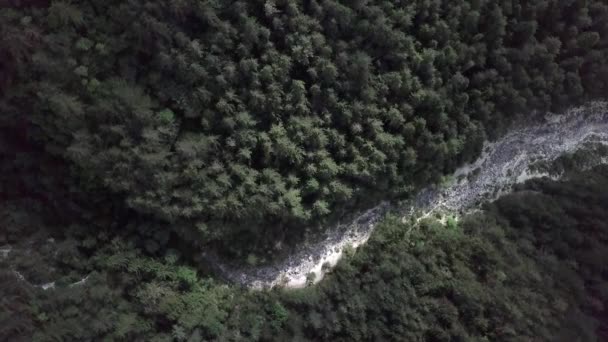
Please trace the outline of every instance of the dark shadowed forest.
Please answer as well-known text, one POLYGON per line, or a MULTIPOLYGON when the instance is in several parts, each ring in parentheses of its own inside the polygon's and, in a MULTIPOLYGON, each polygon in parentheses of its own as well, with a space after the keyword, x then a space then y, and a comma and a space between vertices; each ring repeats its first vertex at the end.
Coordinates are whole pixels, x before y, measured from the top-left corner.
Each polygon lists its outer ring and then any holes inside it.
MULTIPOLYGON (((418 0, 414 1, 274 0, 233 1, 217 0, 61 0, 0 0, 0 341, 305 341, 600 341, 608 339, 606 305, 608 298, 608 167, 569 172, 563 180, 538 179, 527 182, 479 211, 443 223, 431 217, 415 225, 389 213, 363 248, 350 251, 322 283, 300 290, 251 291, 224 281, 195 256, 208 249, 238 263, 250 256, 279 257, 278 245, 293 246, 341 218, 385 200, 400 201, 478 157, 484 141, 502 136, 513 123, 532 122, 545 114, 606 97, 608 90, 608 4, 599 0, 418 0)), ((565 158, 552 166, 561 169, 582 161, 565 158)))
POLYGON ((222 283, 188 263, 188 256, 173 249, 152 255, 136 229, 115 231, 110 223, 67 222, 44 217, 47 206, 43 198, 8 201, 0 216, 2 226, 7 227, 15 243, 9 257, 1 260, 0 285, 3 295, 0 305, 1 336, 6 341, 97 340, 188 341, 213 340, 223 341, 414 340, 443 341, 463 340, 514 341, 602 341, 608 338, 606 306, 608 302, 608 196, 608 167, 603 166, 582 173, 574 172, 564 181, 538 179, 516 187, 513 192, 485 206, 483 210, 443 224, 431 217, 415 226, 389 214, 376 230, 366 246, 346 256, 322 283, 300 290, 251 291, 222 283), (41 285, 54 281, 53 288, 43 289, 41 285), (15 271, 25 278, 18 280, 15 271))

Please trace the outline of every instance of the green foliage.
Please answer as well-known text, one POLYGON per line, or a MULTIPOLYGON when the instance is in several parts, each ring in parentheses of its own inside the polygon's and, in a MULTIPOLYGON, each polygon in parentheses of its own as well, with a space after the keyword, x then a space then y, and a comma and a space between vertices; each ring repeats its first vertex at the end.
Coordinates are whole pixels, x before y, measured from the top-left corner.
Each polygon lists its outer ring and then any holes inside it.
POLYGON ((341 208, 369 205, 376 193, 386 197, 403 194, 418 185, 439 181, 442 174, 475 157, 485 136, 498 134, 516 117, 535 110, 556 110, 606 93, 608 76, 606 39, 608 8, 602 1, 570 2, 466 1, 389 3, 382 1, 343 3, 335 1, 311 2, 278 1, 255 5, 244 1, 112 2, 80 3, 54 0, 47 8, 21 8, 0 17, 7 70, 15 88, 0 100, 3 109, 42 129, 39 138, 51 152, 68 159, 80 174, 124 198, 130 209, 171 223, 174 231, 189 239, 225 241, 248 230, 261 241, 289 226, 293 232, 329 217, 341 208), (187 229, 205 224, 206 229, 187 229), (25 32, 13 28, 26 25, 25 32))
POLYGON ((579 173, 607 154, 604 147, 559 159, 552 167, 569 175, 569 182, 537 180, 487 206, 486 211, 455 220, 424 220, 417 229, 390 216, 360 251, 346 247, 345 257, 322 283, 302 290, 251 292, 215 281, 195 256, 208 246, 247 257, 249 265, 261 264, 271 253, 256 253, 280 239, 297 241, 304 231, 348 210, 411 192, 416 187, 444 180, 443 175, 479 154, 483 139, 500 134, 512 121, 535 111, 557 110, 606 94, 608 87, 608 6, 602 1, 334 1, 100 1, 11 1, 15 8, 0 11, 0 161, 0 246, 12 246, 7 258, 0 256, 0 340, 256 341, 469 340, 512 341, 605 339, 608 290, 607 168, 579 173))
POLYGON ((601 262, 608 256, 608 229, 605 206, 608 183, 608 168, 604 167, 575 176, 568 182, 538 180, 488 206, 485 211, 461 218, 457 230, 446 227, 432 220, 422 224, 422 229, 412 229, 395 217, 390 217, 381 224, 362 251, 342 261, 329 277, 316 287, 297 292, 287 292, 280 295, 292 310, 289 319, 303 323, 294 331, 310 340, 473 340, 507 341, 538 340, 548 341, 577 339, 587 341, 602 340, 596 332, 602 318, 607 297, 597 292, 596 287, 606 282, 606 264, 601 262))
POLYGON ((270 311, 271 323, 270 321, 271 325, 274 329, 280 329, 283 324, 287 321, 289 317, 289 313, 288 312, 280 303, 276 302, 272 304, 271 305, 270 311))
POLYGON ((608 219, 606 215, 608 167, 602 167, 582 173, 572 173, 568 181, 534 180, 486 207, 484 211, 461 217, 458 222, 449 216, 445 225, 434 219, 424 220, 417 230, 397 217, 388 217, 376 230, 367 244, 355 253, 352 248, 326 279, 319 284, 302 290, 251 292, 219 283, 191 267, 176 250, 157 251, 157 256, 146 255, 144 242, 150 238, 126 227, 112 236, 74 225, 56 230, 46 226, 38 216, 43 212, 30 211, 28 215, 19 215, 19 202, 13 203, 6 211, 16 215, 0 215, 0 223, 15 232, 10 241, 14 249, 7 259, 0 259, 0 289, 4 295, 0 303, 0 338, 8 340, 279 340, 491 340, 572 340, 573 336, 586 341, 600 339, 604 306, 608 300, 606 259, 608 255, 608 219), (50 243, 44 234, 61 231, 61 240, 50 243), (57 286, 46 291, 36 285, 53 280, 57 286), (34 226, 43 237, 31 236, 30 225, 34 226), (30 236, 20 244, 13 236, 30 236), (13 269, 19 270, 23 280, 15 276, 13 269))
POLYGON ((453 216, 448 216, 446 220, 446 228, 451 230, 458 229, 458 223, 457 219, 453 216))

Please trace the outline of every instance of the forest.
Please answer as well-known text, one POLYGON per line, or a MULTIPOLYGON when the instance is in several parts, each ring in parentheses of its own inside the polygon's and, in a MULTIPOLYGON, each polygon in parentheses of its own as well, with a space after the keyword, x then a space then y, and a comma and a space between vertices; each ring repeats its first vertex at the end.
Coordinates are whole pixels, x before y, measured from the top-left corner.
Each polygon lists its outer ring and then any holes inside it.
POLYGON ((607 97, 608 91, 608 4, 600 0, 417 0, 413 1, 341 0, 127 0, 0 0, 0 294, 0 340, 13 341, 257 341, 383 340, 428 341, 600 341, 608 338, 606 259, 608 255, 608 168, 577 171, 560 181, 545 179, 531 181, 458 221, 425 220, 417 226, 389 213, 364 247, 349 253, 322 283, 300 290, 251 291, 221 280, 193 255, 207 249, 238 263, 253 254, 277 259, 297 244, 344 217, 384 200, 400 201, 478 157, 484 141, 502 136, 514 123, 535 122, 546 114, 607 97))
POLYGON ((416 227, 389 214, 363 249, 348 254, 321 284, 300 290, 252 291, 222 283, 187 263, 188 256, 169 248, 160 256, 147 253, 139 235, 125 230, 111 235, 112 229, 99 226, 93 234, 90 223, 47 222, 40 205, 31 211, 16 200, 3 210, 0 218, 3 226, 12 228, 15 234, 27 234, 37 237, 16 245, 10 259, 0 259, 0 289, 3 294, 0 306, 0 339, 8 341, 105 341, 354 341, 382 340, 393 341, 602 341, 608 339, 608 266, 605 262, 608 255, 608 166, 601 166, 585 172, 570 172, 567 180, 555 181, 546 178, 530 181, 477 212, 444 224, 433 218, 426 219, 416 227), (59 230, 64 238, 49 243, 48 238, 59 230), (29 283, 16 280, 12 270, 17 270, 29 283), (55 286, 45 290, 38 285, 53 280, 55 286))

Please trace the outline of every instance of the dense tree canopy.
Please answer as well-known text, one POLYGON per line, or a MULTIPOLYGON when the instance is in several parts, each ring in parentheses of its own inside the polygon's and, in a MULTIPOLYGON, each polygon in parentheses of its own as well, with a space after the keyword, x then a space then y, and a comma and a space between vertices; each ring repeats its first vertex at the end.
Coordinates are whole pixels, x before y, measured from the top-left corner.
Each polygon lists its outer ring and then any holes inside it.
MULTIPOLYGON (((431 217, 416 227, 390 216, 381 224, 367 245, 341 262, 323 282, 314 287, 290 291, 251 292, 216 282, 187 264, 188 256, 168 248, 158 257, 147 256, 139 246, 143 237, 125 232, 111 236, 108 229, 94 234, 89 227, 73 223, 60 229, 63 237, 54 242, 22 236, 8 259, 0 258, 0 339, 13 341, 90 340, 202 341, 367 341, 371 340, 426 341, 480 340, 496 341, 601 341, 608 337, 605 308, 608 303, 608 216, 607 204, 608 166, 575 175, 569 181, 557 182, 546 179, 531 182, 486 207, 484 211, 442 224, 431 217), (44 291, 39 285, 55 280, 55 287, 44 291), (30 284, 16 278, 13 271, 19 271, 30 284), (33 247, 30 241, 43 241, 33 247), (74 286, 85 277, 86 282, 74 286)), ((0 223, 29 235, 34 225, 39 235, 53 232, 38 211, 25 216, 26 208, 15 202, 0 213, 0 223)))
POLYGON ((217 239, 235 230, 253 230, 258 236, 275 227, 297 227, 325 218, 346 204, 361 203, 373 192, 388 196, 408 193, 414 185, 435 181, 444 172, 476 155, 485 136, 501 130, 513 117, 537 110, 557 109, 605 93, 608 76, 608 6, 601 1, 358 1, 239 1, 52 1, 46 6, 26 6, 1 12, 3 89, 1 126, 27 121, 35 127, 31 132, 47 149, 71 161, 88 182, 95 182, 123 196, 132 209, 171 222, 176 231, 198 234, 197 239, 217 239))
POLYGON ((251 291, 219 281, 196 256, 205 248, 223 255, 243 256, 253 249, 276 257, 278 242, 302 242, 302 236, 379 200, 405 197, 479 155, 484 139, 500 136, 515 120, 534 120, 539 112, 556 111, 596 98, 605 98, 608 91, 608 4, 601 0, 410 0, 249 0, 58 0, 0 0, 0 341, 346 341, 393 340, 432 341, 608 341, 608 264, 608 167, 599 167, 581 173, 574 165, 592 167, 606 147, 536 167, 566 172, 566 181, 536 180, 521 186, 478 212, 442 223, 432 218, 414 224, 388 214, 365 247, 347 255, 320 285, 300 290, 251 291))

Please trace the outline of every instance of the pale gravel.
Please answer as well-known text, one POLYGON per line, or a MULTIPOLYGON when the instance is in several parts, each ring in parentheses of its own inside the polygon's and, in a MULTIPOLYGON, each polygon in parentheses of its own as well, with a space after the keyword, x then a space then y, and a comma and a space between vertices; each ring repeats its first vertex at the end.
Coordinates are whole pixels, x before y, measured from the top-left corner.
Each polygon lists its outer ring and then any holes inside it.
MULTIPOLYGON (((509 191, 513 185, 534 178, 548 176, 554 178, 559 176, 529 171, 529 165, 539 161, 549 162, 566 153, 573 152, 587 142, 591 141, 608 144, 608 102, 593 102, 584 106, 572 109, 561 115, 547 114, 543 123, 520 126, 496 141, 485 143, 482 154, 475 162, 461 167, 453 174, 454 183, 442 188, 433 185, 420 191, 408 205, 396 208, 385 202, 363 213, 350 223, 340 224, 326 231, 325 238, 311 245, 302 246, 293 254, 284 260, 268 266, 253 267, 249 266, 234 267, 224 262, 211 253, 204 254, 202 259, 211 264, 225 279, 252 289, 266 289, 278 286, 288 288, 300 288, 308 285, 307 274, 314 274, 314 283, 319 282, 324 276, 340 259, 346 246, 356 248, 366 243, 377 224, 389 209, 397 210, 402 213, 403 221, 409 220, 413 217, 427 217, 435 213, 458 215, 476 207, 482 202, 494 199, 509 191)), ((597 163, 607 163, 606 158, 601 158, 597 163)))

